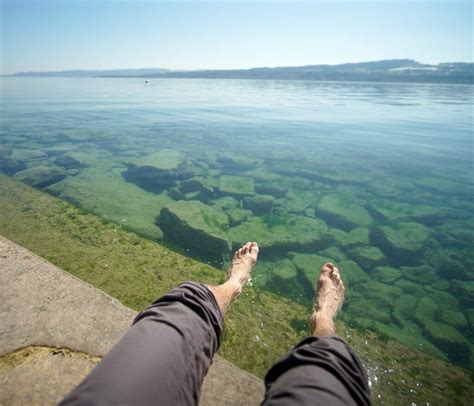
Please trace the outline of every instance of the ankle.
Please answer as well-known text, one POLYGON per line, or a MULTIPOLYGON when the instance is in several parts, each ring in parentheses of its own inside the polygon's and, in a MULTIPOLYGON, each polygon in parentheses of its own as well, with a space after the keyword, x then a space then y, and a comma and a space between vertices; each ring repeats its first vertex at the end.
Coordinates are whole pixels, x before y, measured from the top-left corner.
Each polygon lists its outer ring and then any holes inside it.
POLYGON ((321 337, 335 335, 336 333, 333 318, 329 316, 325 313, 319 310, 317 310, 312 314, 310 318, 312 333, 314 336, 321 337))

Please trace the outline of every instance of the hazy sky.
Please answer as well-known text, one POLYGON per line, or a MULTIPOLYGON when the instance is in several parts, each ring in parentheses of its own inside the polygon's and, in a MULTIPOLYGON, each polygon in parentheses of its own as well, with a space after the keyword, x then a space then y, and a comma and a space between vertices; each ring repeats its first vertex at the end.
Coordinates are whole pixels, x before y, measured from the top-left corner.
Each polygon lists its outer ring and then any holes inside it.
POLYGON ((472 61, 472 42, 473 2, 408 0, 359 2, 334 0, 298 2, 268 1, 189 1, 115 0, 1 0, 1 73, 31 70, 100 69, 156 67, 183 69, 305 65, 325 63, 329 64, 397 58, 410 58, 429 63, 448 61, 472 61))

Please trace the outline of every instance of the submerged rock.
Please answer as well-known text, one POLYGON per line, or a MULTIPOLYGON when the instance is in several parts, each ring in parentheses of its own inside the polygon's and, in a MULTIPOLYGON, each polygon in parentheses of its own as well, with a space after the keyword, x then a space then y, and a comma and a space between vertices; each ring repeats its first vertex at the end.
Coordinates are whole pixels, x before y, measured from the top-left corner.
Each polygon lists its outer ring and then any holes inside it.
POLYGON ((376 267, 371 273, 372 276, 379 281, 383 283, 387 283, 389 284, 395 282, 395 281, 403 276, 402 272, 400 270, 387 266, 379 266, 381 267, 376 267))
POLYGON ((229 223, 231 227, 236 226, 247 220, 248 218, 252 216, 252 212, 253 211, 236 208, 231 208, 225 211, 225 212, 229 219, 229 223))
POLYGON ((228 235, 231 240, 234 247, 237 247, 246 242, 251 240, 258 241, 261 246, 265 248, 265 252, 270 255, 294 250, 313 251, 317 249, 324 248, 328 245, 330 238, 325 225, 322 221, 301 216, 286 217, 282 217, 271 215, 267 215, 263 217, 251 217, 245 222, 235 227, 229 229, 228 235))
POLYGON ((426 227, 417 223, 399 223, 392 226, 383 226, 376 229, 372 236, 372 242, 382 249, 386 255, 390 256, 399 262, 404 263, 418 259, 417 256, 418 251, 422 248, 425 242, 430 237, 430 230, 426 227))
POLYGON ((179 201, 168 205, 162 209, 156 223, 163 231, 166 239, 177 244, 189 250, 194 254, 202 258, 221 259, 222 255, 227 253, 230 249, 230 244, 226 237, 226 231, 229 226, 228 217, 220 211, 212 207, 206 205, 198 201, 179 201))
POLYGON ((423 265, 425 266, 411 267, 401 267, 401 270, 405 278, 421 284, 432 284, 438 280, 438 276, 435 270, 429 266, 423 265))
POLYGON ((270 195, 276 198, 281 198, 285 197, 288 192, 288 190, 286 187, 280 186, 276 184, 270 183, 260 183, 255 186, 255 189, 257 193, 264 195, 270 195))
POLYGON ((274 275, 282 279, 287 280, 295 278, 297 275, 297 271, 295 266, 290 260, 286 259, 279 261, 273 265, 272 271, 273 275, 274 275))
POLYGON ((208 179, 200 177, 194 177, 187 179, 180 182, 180 191, 185 194, 195 192, 202 192, 202 193, 210 196, 214 193, 214 189, 211 181, 208 179))
POLYGON ((257 215, 261 214, 270 213, 272 210, 275 200, 274 196, 266 195, 257 195, 250 197, 245 197, 242 202, 244 208, 250 210, 257 215))
POLYGON ((366 209, 352 200, 340 195, 330 194, 322 197, 317 206, 317 216, 321 218, 330 225, 345 230, 350 230, 358 226, 370 226, 374 221, 366 209))
POLYGON ((357 227, 352 230, 348 233, 336 228, 331 229, 331 234, 334 238, 338 244, 344 247, 350 247, 356 245, 369 245, 369 229, 364 227, 357 227))
POLYGON ((149 155, 148 155, 133 162, 128 165, 128 169, 123 173, 123 177, 128 181, 134 183, 145 190, 155 193, 160 193, 165 189, 176 185, 178 180, 181 180, 191 175, 185 166, 186 160, 184 154, 176 150, 169 150, 165 149, 149 155))
POLYGON ((351 249, 348 253, 361 265, 366 268, 370 268, 378 264, 382 263, 385 259, 384 255, 380 249, 376 247, 366 246, 362 246, 351 249))
POLYGON ((453 327, 453 326, 430 320, 425 322, 424 327, 425 331, 438 348, 447 353, 449 359, 454 362, 465 363, 469 362, 470 352, 469 343, 458 330, 453 327))
POLYGON ((457 329, 462 330, 467 327, 468 322, 467 322, 466 318, 461 311, 443 307, 438 311, 436 315, 439 322, 450 325, 457 329))
POLYGON ((468 307, 474 307, 474 281, 468 281, 452 280, 450 284, 450 291, 454 293, 459 300, 468 307))
POLYGON ((60 181, 65 178, 66 172, 64 169, 53 166, 40 165, 23 170, 14 174, 13 177, 16 179, 38 188, 43 188, 51 185, 60 181))
POLYGON ((255 188, 254 179, 246 177, 241 176, 237 176, 223 175, 220 179, 219 185, 219 189, 221 193, 237 197, 238 198, 254 195, 255 193, 255 188))

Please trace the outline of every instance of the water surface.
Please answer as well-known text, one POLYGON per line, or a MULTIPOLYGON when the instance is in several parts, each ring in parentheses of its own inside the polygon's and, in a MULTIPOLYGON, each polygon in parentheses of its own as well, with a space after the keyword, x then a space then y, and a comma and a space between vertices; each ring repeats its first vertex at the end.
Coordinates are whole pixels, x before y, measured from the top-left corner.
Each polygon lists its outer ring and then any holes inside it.
POLYGON ((1 85, 0 169, 13 177, 65 199, 147 237, 158 240, 225 270, 233 248, 250 239, 261 243, 261 258, 252 281, 259 287, 311 306, 314 282, 319 266, 328 259, 340 266, 347 289, 347 299, 341 317, 356 327, 369 328, 420 350, 463 365, 472 365, 474 308, 473 131, 473 86, 329 82, 162 79, 146 83, 139 79, 2 78, 1 85))

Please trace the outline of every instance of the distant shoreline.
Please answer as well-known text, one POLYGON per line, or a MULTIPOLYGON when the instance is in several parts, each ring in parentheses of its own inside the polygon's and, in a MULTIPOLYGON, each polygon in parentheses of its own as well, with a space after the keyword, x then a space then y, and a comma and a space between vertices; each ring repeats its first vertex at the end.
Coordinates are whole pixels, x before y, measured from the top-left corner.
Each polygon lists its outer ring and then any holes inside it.
POLYGON ((21 72, 8 75, 2 75, 2 77, 36 77, 105 78, 178 79, 225 79, 248 80, 287 80, 329 82, 409 83, 474 84, 474 63, 457 62, 432 65, 424 64, 408 59, 398 59, 369 62, 340 64, 341 65, 313 65, 290 67, 277 67, 271 68, 265 67, 246 69, 176 71, 165 69, 130 69, 98 70, 79 70, 40 72, 21 72))

